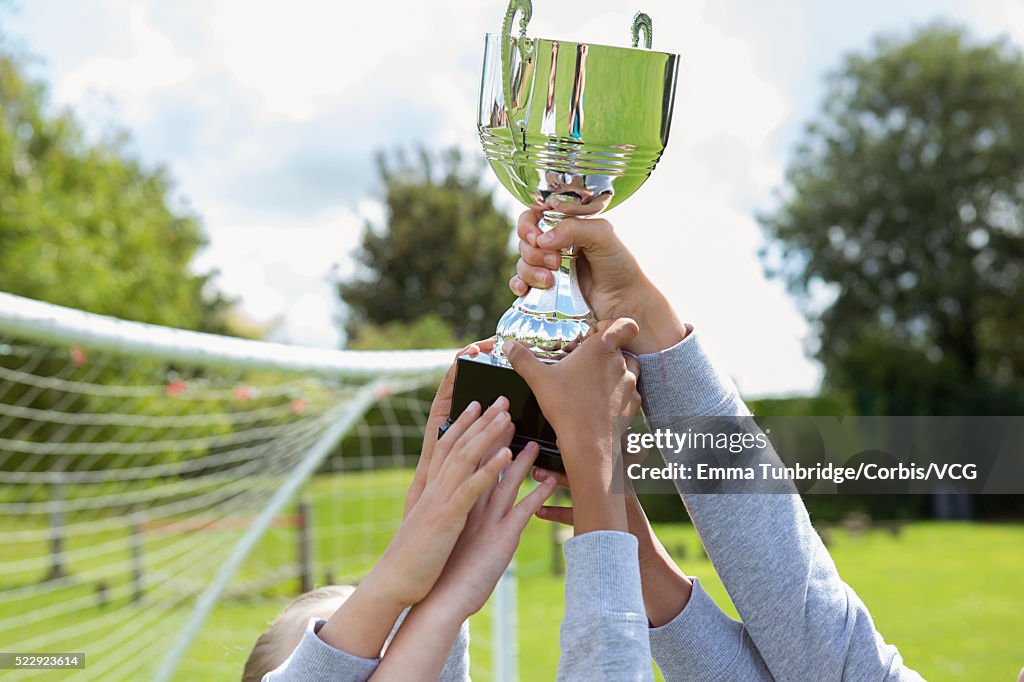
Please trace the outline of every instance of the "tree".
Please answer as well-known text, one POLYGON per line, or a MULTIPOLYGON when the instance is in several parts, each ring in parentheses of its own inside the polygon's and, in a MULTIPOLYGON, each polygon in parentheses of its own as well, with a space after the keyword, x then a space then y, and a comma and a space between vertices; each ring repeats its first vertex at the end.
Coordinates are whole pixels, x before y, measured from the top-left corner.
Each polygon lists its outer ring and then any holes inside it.
POLYGON ((148 170, 125 151, 125 136, 89 143, 79 123, 69 111, 51 112, 44 86, 27 78, 16 57, 0 52, 0 290, 28 297, 127 319, 209 331, 226 331, 226 312, 229 302, 212 290, 211 275, 193 273, 188 266, 204 242, 197 218, 187 210, 174 206, 170 196, 173 187, 163 169, 148 170))
POLYGON ((828 386, 851 391, 865 413, 915 414, 988 413, 1024 407, 1024 164, 1024 61, 1019 51, 1004 40, 981 44, 959 29, 936 24, 918 31, 906 41, 878 40, 871 55, 852 54, 832 77, 822 116, 808 128, 788 172, 780 208, 760 219, 772 244, 762 255, 770 275, 783 277, 800 300, 819 335, 818 358, 824 363, 828 386))
MULTIPOLYGON (((412 160, 401 150, 391 159, 380 153, 376 161, 384 187, 385 225, 367 224, 356 258, 362 269, 352 280, 338 284, 338 294, 350 310, 345 327, 351 343, 361 347, 365 338, 383 339, 415 329, 418 345, 448 345, 452 339, 465 340, 492 336, 497 320, 512 302, 506 283, 515 263, 510 249, 511 223, 495 205, 490 191, 484 186, 482 163, 466 163, 458 149, 452 148, 435 155, 420 149, 412 160), (420 319, 428 315, 435 316, 425 322, 420 319), (389 325, 384 334, 378 327, 389 325)), ((406 340, 395 339, 394 347, 408 347, 406 340)))

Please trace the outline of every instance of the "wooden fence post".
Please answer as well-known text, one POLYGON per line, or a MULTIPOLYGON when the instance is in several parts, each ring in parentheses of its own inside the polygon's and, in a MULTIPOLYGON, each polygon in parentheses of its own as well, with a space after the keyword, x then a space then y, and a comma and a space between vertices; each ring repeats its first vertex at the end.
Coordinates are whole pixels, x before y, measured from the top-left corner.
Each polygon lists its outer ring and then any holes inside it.
POLYGON ((298 557, 300 573, 300 593, 304 593, 312 590, 314 582, 314 557, 312 524, 313 524, 311 503, 304 498, 297 503, 298 547, 298 557))
POLYGON ((55 480, 50 487, 51 491, 52 509, 50 517, 51 535, 50 539, 51 551, 51 566, 46 580, 56 580, 66 577, 67 573, 64 566, 65 528, 64 499, 64 484, 55 480))

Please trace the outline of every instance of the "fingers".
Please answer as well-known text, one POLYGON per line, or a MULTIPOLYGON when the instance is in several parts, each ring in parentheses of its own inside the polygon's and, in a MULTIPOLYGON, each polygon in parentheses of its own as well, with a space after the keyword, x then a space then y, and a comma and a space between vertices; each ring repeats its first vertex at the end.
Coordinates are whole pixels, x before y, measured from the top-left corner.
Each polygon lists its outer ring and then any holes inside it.
POLYGON ((569 526, 573 526, 573 507, 547 506, 542 506, 536 513, 537 518, 569 526))
POLYGON ((517 534, 521 534, 530 519, 535 514, 542 508, 543 504, 554 492, 557 486, 554 478, 548 478, 515 505, 506 516, 502 523, 510 525, 517 534))
POLYGON ((456 370, 456 364, 452 363, 447 370, 439 385, 438 389, 433 400, 429 411, 428 422, 428 429, 433 423, 435 433, 426 433, 427 438, 436 439, 436 430, 447 418, 450 410, 451 400, 453 393, 456 370))
POLYGON ((500 519, 514 503, 517 494, 539 452, 539 446, 534 442, 530 442, 521 450, 509 468, 502 477, 491 497, 491 506, 493 517, 500 519))
MULTIPOLYGON (((541 249, 551 251, 561 250, 573 245, 580 247, 589 252, 599 253, 613 251, 619 248, 618 240, 610 223, 604 219, 592 218, 565 218, 549 231, 537 236, 535 245, 541 249)), ((558 209, 569 215, 569 210, 558 209)))
POLYGON ((516 372, 529 384, 531 388, 535 388, 534 383, 539 381, 545 369, 545 365, 527 349, 519 343, 512 341, 506 341, 502 347, 503 353, 516 372))
POLYGON ((498 479, 501 472, 509 463, 512 457, 510 449, 506 447, 476 470, 468 479, 457 488, 452 498, 455 513, 462 515, 467 514, 481 495, 490 489, 498 479))
MULTIPOLYGON (((457 353, 457 357, 467 355, 474 357, 482 352, 489 352, 493 349, 494 337, 491 338, 475 342, 468 345, 462 349, 457 353)), ((452 382, 452 386, 454 386, 454 376, 453 374, 452 382)))
POLYGON ((511 278, 509 282, 509 288, 518 296, 524 296, 529 293, 530 287, 517 275, 511 278))
POLYGON ((519 239, 526 242, 532 246, 536 246, 536 239, 542 232, 539 226, 539 222, 542 216, 542 210, 538 208, 531 208, 520 215, 517 224, 517 235, 519 239))
POLYGON ((618 350, 627 345, 639 335, 639 327, 635 321, 629 318, 619 318, 610 324, 602 334, 602 339, 612 348, 618 350))
POLYGON ((514 432, 511 426, 511 417, 507 410, 509 403, 505 397, 499 397, 484 413, 478 420, 468 427, 463 435, 453 447, 449 457, 450 465, 446 468, 454 478, 452 482, 456 485, 480 466, 484 458, 501 446, 507 446, 514 432))
POLYGON ((468 405, 440 439, 434 449, 429 468, 428 479, 434 478, 454 445, 459 439, 475 422, 480 413, 480 402, 474 401, 468 405))
POLYGON ((519 248, 521 259, 530 265, 537 266, 549 269, 555 269, 559 267, 561 263, 561 251, 555 251, 543 250, 530 245, 524 241, 520 241, 519 248))
POLYGON ((557 485, 567 489, 570 487, 567 475, 564 473, 550 470, 540 467, 535 467, 533 471, 533 476, 536 481, 542 482, 547 478, 551 477, 555 478, 557 485))
POLYGON ((542 264, 539 266, 535 266, 528 263, 521 257, 516 264, 517 273, 516 277, 527 286, 544 289, 550 287, 554 281, 554 276, 551 270, 542 264))

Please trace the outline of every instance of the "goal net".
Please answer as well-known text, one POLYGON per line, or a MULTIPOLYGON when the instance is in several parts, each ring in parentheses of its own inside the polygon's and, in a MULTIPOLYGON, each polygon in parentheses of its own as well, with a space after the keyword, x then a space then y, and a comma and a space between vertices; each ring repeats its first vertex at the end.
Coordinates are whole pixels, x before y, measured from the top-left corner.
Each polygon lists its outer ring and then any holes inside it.
MULTIPOLYGON (((252 642, 288 599, 301 591, 326 584, 357 581, 377 560, 398 525, 434 388, 453 351, 356 352, 309 349, 201 334, 109 319, 0 293, 0 651, 83 654, 85 667, 73 679, 237 679, 252 642)), ((514 596, 505 580, 492 604, 473 624, 473 675, 479 679, 509 678, 515 648, 492 644, 514 639, 514 596)), ((64 672, 4 670, 4 679, 64 679, 64 672)))

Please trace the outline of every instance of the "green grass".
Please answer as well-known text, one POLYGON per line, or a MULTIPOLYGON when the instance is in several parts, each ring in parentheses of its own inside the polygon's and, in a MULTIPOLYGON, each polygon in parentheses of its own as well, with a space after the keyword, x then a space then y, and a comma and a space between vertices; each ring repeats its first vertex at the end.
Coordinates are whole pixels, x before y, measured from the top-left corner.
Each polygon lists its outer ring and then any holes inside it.
MULTIPOLYGON (((900 649, 906 662, 930 680, 1013 680, 1024 663, 1021 635, 1024 631, 1024 524, 965 524, 920 522, 906 525, 898 538, 879 530, 856 536, 833 530, 829 549, 842 574, 868 606, 882 635, 900 649)), ((409 471, 389 470, 318 477, 305 492, 314 509, 318 584, 323 584, 328 569, 339 582, 363 575, 387 544, 400 513, 409 471)), ((558 629, 563 609, 562 578, 551 573, 551 526, 534 519, 525 533, 518 556, 520 673, 523 680, 553 679, 558 657, 558 629)), ((179 669, 176 680, 191 681, 238 679, 247 653, 260 632, 298 590, 293 578, 246 596, 233 595, 217 606, 179 669)), ((691 526, 683 524, 659 524, 657 533, 688 574, 699 576, 710 593, 728 613, 736 615, 691 526)), ((233 584, 251 584, 275 570, 295 563, 296 534, 293 528, 276 527, 268 533, 233 584)), ((471 623, 475 639, 471 651, 476 679, 488 679, 490 624, 486 610, 471 623)), ((209 534, 210 546, 228 547, 242 531, 201 531, 209 534)), ((93 605, 68 616, 62 627, 95 618, 102 610, 93 605)), ((0 617, 9 617, 26 604, 6 604, 0 597, 0 617)), ((188 615, 184 608, 166 612, 174 627, 188 615)), ((101 557, 71 569, 77 572, 99 570, 101 557)), ((147 540, 146 554, 157 553, 162 539, 147 540)), ((158 661, 169 641, 150 651, 147 657, 158 661)), ((7 586, 28 581, 32 576, 8 576, 7 586)), ((74 543, 111 541, 101 534, 74 543)), ((69 679, 64 673, 55 674, 40 679, 69 679)), ((45 543, 26 551, 46 553, 45 543)), ((15 519, 6 519, 4 528, 18 527, 15 519)), ((145 678, 125 672, 124 680, 145 678)), ((81 585, 83 596, 92 588, 81 585)))
MULTIPOLYGON (((879 530, 858 536, 832 531, 829 549, 845 580, 857 590, 887 641, 898 646, 907 663, 930 680, 982 680, 1013 679, 1024 663, 1021 635, 1024 631, 1024 524, 970 524, 922 522, 906 525, 898 538, 879 530)), ((558 655, 558 629, 563 609, 562 578, 551 574, 551 527, 534 519, 526 531, 518 554, 519 634, 520 669, 524 680, 554 679, 558 655)), ((230 604, 219 607, 181 670, 180 680, 222 679, 238 673, 253 640, 288 598, 250 605, 230 604), (203 673, 211 663, 216 663, 216 674, 203 673)), ((369 477, 322 477, 312 485, 318 519, 338 523, 339 500, 355 491, 390 491, 392 505, 401 505, 400 490, 406 479, 404 472, 379 472, 369 477)), ((737 615, 704 553, 694 530, 687 524, 658 524, 657 532, 688 574, 699 576, 711 595, 732 615, 737 615)), ((482 640, 490 640, 489 621, 481 617, 473 623, 475 642, 471 651, 475 669, 485 670, 490 658, 482 640)), ((369 509, 348 510, 349 520, 370 521, 390 505, 386 500, 369 509)), ((321 542, 318 551, 331 553, 344 550, 335 543, 321 542)), ((381 548, 386 544, 390 531, 382 530, 371 540, 381 548)))

